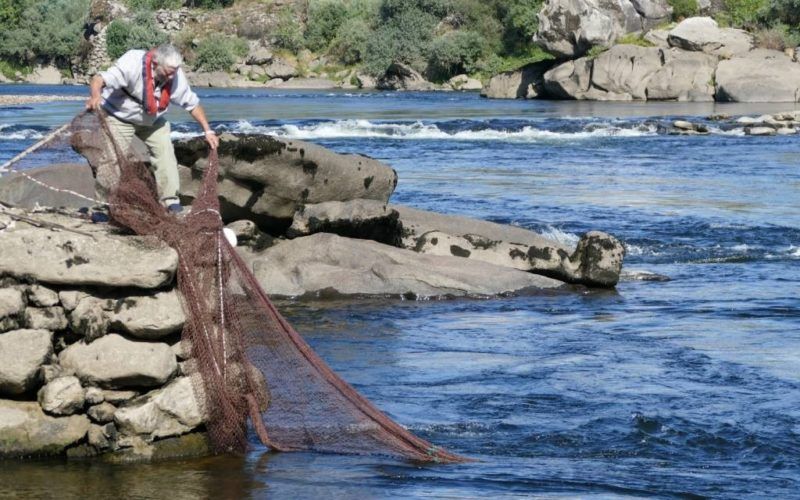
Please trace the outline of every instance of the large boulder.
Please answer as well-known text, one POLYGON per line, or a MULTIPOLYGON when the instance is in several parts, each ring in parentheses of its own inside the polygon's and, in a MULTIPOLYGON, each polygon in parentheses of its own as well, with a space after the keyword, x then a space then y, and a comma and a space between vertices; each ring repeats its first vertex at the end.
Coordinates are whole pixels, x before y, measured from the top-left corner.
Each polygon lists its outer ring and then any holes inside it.
POLYGON ((758 49, 743 55, 726 60, 720 62, 716 72, 716 78, 717 100, 722 101, 745 102, 800 102, 800 63, 795 62, 782 52, 763 49, 758 49))
POLYGON ((546 289, 561 286, 558 281, 512 269, 478 261, 449 256, 424 255, 408 250, 396 248, 371 241, 355 240, 327 233, 318 234, 286 241, 257 254, 244 254, 257 278, 268 294, 283 296, 324 295, 376 295, 421 297, 483 295, 493 295, 533 289, 546 289))
POLYGON ((30 180, 21 174, 13 173, 0 177, 0 202, 9 205, 24 208, 33 208, 37 205, 52 207, 82 207, 92 203, 85 199, 69 192, 75 192, 87 197, 94 197, 94 180, 90 167, 86 164, 55 164, 25 171, 25 175, 49 186, 56 186, 62 191, 56 191, 43 186, 30 180))
POLYGON ((684 20, 669 32, 668 41, 671 46, 690 51, 699 51, 726 58, 747 53, 753 48, 753 37, 745 31, 731 28, 720 28, 715 20, 709 17, 692 17, 684 20))
POLYGON ((45 330, 14 330, 0 335, 0 395, 21 395, 37 387, 41 379, 41 368, 49 359, 53 352, 52 340, 53 336, 52 332, 45 330))
POLYGON ((621 44, 613 47, 593 59, 586 57, 563 63, 544 74, 546 92, 553 97, 565 99, 592 100, 661 100, 706 101, 713 100, 714 88, 712 84, 717 63, 717 56, 696 52, 621 44))
POLYGON ((403 207, 397 207, 404 230, 403 246, 421 253, 436 255, 449 255, 471 259, 551 277, 566 282, 598 287, 612 287, 617 284, 621 272, 624 250, 622 244, 612 236, 599 232, 590 232, 583 236, 574 250, 558 242, 547 239, 537 233, 520 228, 456 216, 439 214, 403 207))
POLYGON ((581 57, 593 46, 610 47, 618 39, 628 33, 648 30, 670 19, 672 10, 666 0, 548 0, 538 15, 539 25, 535 40, 544 49, 562 59, 581 57))
POLYGON ((400 246, 402 227, 398 220, 398 212, 387 207, 387 205, 377 200, 364 200, 360 199, 344 202, 336 201, 306 205, 294 215, 292 224, 287 232, 287 236, 292 237, 304 236, 320 232, 332 233, 347 237, 372 240, 395 246, 400 246))
POLYGON ((168 344, 148 342, 134 342, 116 334, 109 334, 89 344, 79 342, 71 345, 59 354, 60 365, 66 369, 73 371, 84 384, 112 388, 160 386, 169 380, 176 372, 178 368, 176 359, 168 344))
POLYGON ((58 68, 52 65, 47 65, 45 66, 36 66, 30 74, 26 76, 25 81, 34 84, 57 85, 62 84, 62 75, 58 68))
POLYGON ((424 91, 433 90, 437 87, 428 81, 418 72, 406 64, 396 62, 390 65, 387 69, 384 75, 379 78, 376 83, 376 88, 380 90, 391 90, 424 91))
POLYGON ((481 92, 482 97, 492 98, 509 99, 524 98, 529 99, 538 97, 542 93, 544 86, 544 73, 553 67, 553 61, 543 61, 527 65, 517 70, 501 73, 492 77, 481 92))
POLYGON ((37 402, 24 402, 0 400, 0 458, 8 458, 53 455, 60 454, 69 446, 76 443, 85 437, 89 429, 90 423, 88 418, 83 415, 56 418, 47 416, 37 402))
MULTIPOLYGON (((335 201, 362 199, 378 200, 386 204, 397 183, 397 173, 385 164, 362 155, 335 153, 323 147, 301 141, 283 140, 261 135, 244 135, 222 134, 220 138, 219 155, 222 178, 218 185, 223 216, 226 221, 250 219, 266 230, 281 232, 289 226, 296 211, 301 205, 335 201)), ((191 200, 199 186, 200 179, 207 164, 207 146, 202 137, 175 142, 175 150, 180 164, 192 168, 182 170, 181 196, 191 200)))
POLYGON ((205 422, 206 418, 195 395, 192 380, 188 377, 182 377, 173 381, 165 387, 149 393, 134 401, 127 406, 119 409, 114 413, 114 420, 121 433, 126 436, 138 436, 146 441, 183 434, 192 430, 205 422))
POLYGON ((282 58, 274 58, 268 65, 264 67, 264 71, 265 75, 272 79, 277 78, 284 80, 291 78, 297 75, 297 67, 288 61, 282 58))
POLYGON ((157 288, 172 282, 178 263, 177 253, 160 240, 148 237, 110 235, 107 227, 96 227, 73 218, 42 214, 37 214, 36 219, 43 222, 56 221, 67 230, 53 231, 45 227, 36 227, 18 222, 14 228, 0 232, 0 275, 8 275, 50 284, 69 285, 91 285, 117 287, 157 288))

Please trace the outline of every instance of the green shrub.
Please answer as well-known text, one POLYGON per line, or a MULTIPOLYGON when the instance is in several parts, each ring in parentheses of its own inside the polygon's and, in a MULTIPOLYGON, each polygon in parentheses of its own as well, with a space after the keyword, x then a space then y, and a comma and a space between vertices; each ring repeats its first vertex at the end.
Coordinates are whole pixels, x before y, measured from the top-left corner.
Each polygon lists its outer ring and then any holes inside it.
POLYGON ((4 21, 9 24, 0 27, 0 57, 7 58, 24 63, 31 63, 34 59, 41 58, 52 60, 59 64, 66 64, 71 56, 77 53, 80 42, 83 23, 89 8, 89 0, 70 0, 30 1, 6 0, 0 7, 4 21))
POLYGON ((305 44, 310 50, 319 51, 326 49, 335 36, 339 28, 347 19, 349 13, 347 6, 338 0, 318 0, 310 4, 309 8, 307 25, 305 35, 305 44))
POLYGON ((791 29, 789 26, 782 24, 777 24, 768 28, 763 28, 755 32, 756 47, 782 51, 787 48, 793 48, 800 45, 800 33, 791 29))
POLYGON ((769 7, 769 0, 724 0, 725 6, 727 10, 726 15, 731 25, 736 27, 753 28, 757 26, 760 17, 763 16, 769 7))
POLYGON ((800 0, 771 0, 770 4, 767 10, 767 19, 777 20, 780 23, 792 26, 796 29, 800 29, 800 0))
POLYGON ((141 12, 130 22, 122 20, 115 20, 110 23, 106 32, 107 40, 107 52, 112 59, 117 59, 130 49, 148 49, 169 41, 167 34, 158 28, 151 13, 141 12))
MULTIPOLYGON (((383 73, 392 62, 399 62, 408 64, 419 71, 423 71, 427 65, 427 57, 430 43, 433 37, 433 30, 438 22, 437 18, 431 14, 415 8, 398 9, 390 10, 396 13, 393 17, 385 20, 378 28, 368 42, 365 60, 365 69, 369 74, 378 75, 383 73)), ((384 1, 383 8, 388 2, 384 1)))
POLYGON ((191 8, 201 8, 212 9, 226 7, 233 5, 234 0, 186 0, 185 5, 191 8))
POLYGON ((371 36, 371 29, 366 20, 359 18, 354 18, 348 20, 340 26, 336 33, 335 37, 331 43, 329 52, 345 64, 350 65, 360 62, 365 58, 369 41, 371 36))
POLYGON ((304 40, 301 28, 295 17, 293 10, 289 7, 284 7, 279 12, 276 26, 273 35, 275 39, 275 45, 295 53, 302 49, 304 45, 304 40))
POLYGON ((673 14, 672 16, 674 20, 678 20, 695 16, 699 13, 699 8, 696 0, 668 0, 669 5, 673 7, 673 14))
POLYGON ((641 34, 637 33, 629 33, 619 38, 615 43, 620 44, 634 45, 644 47, 651 47, 655 46, 653 43, 643 38, 641 34))
POLYGON ((135 11, 150 11, 162 9, 168 9, 172 10, 181 8, 183 5, 183 0, 127 0, 127 4, 129 8, 135 11))
POLYGON ((508 51, 513 51, 526 46, 530 44, 532 38, 538 29, 538 19, 537 15, 542 7, 542 0, 529 1, 521 0, 513 0, 508 3, 507 9, 503 14, 505 30, 504 35, 504 40, 508 51))
POLYGON ((236 63, 238 59, 248 54, 248 47, 247 42, 239 38, 233 38, 218 34, 214 34, 200 41, 195 52, 196 56, 194 63, 195 67, 207 71, 228 71, 236 63))
POLYGON ((473 31, 465 31, 460 30, 447 33, 433 40, 430 46, 428 58, 428 75, 435 81, 444 81, 455 75, 463 73, 473 73, 478 70, 477 63, 484 54, 486 43, 485 39, 479 34, 473 31))

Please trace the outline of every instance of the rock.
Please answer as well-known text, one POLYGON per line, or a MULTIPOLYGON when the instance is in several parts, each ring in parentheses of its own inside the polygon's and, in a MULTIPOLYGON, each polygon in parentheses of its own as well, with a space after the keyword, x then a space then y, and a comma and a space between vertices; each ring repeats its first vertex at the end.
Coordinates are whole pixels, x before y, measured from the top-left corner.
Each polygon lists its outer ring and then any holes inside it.
POLYGON ((116 405, 124 403, 138 396, 140 394, 136 391, 124 390, 102 390, 103 401, 116 405))
POLYGON ((111 316, 107 310, 107 306, 106 301, 95 297, 87 296, 80 301, 70 315, 70 326, 73 332, 83 336, 87 342, 100 338, 109 332, 111 323, 111 316))
POLYGON ((187 360, 191 355, 191 343, 188 339, 184 339, 171 346, 173 352, 178 360, 183 361, 187 360))
POLYGON ((53 334, 45 330, 27 330, 23 329, 0 334, 0 395, 21 395, 33 389, 38 385, 41 376, 40 371, 43 364, 48 361, 53 352, 52 339, 53 334))
POLYGON ((177 253, 159 239, 134 236, 113 236, 106 233, 96 232, 91 235, 77 234, 73 232, 54 232, 48 229, 31 227, 0 232, 0 273, 16 277, 32 279, 44 283, 63 285, 92 285, 118 287, 156 288, 172 282, 177 266, 177 253))
POLYGON ((182 330, 186 319, 183 310, 178 294, 175 290, 171 290, 150 295, 130 295, 118 301, 110 316, 111 328, 125 332, 136 338, 151 340, 159 339, 182 330))
POLYGON ((90 387, 86 389, 85 396, 85 403, 91 405, 96 405, 103 402, 104 400, 103 390, 99 388, 95 387, 90 387))
POLYGON ((544 86, 547 93, 557 98, 599 100, 662 100, 707 101, 713 100, 715 90, 712 84, 717 61, 716 56, 673 49, 666 50, 655 47, 642 47, 624 44, 615 46, 592 59, 584 58, 566 62, 545 73, 544 86))
POLYGON ((264 71, 267 76, 272 79, 278 78, 285 80, 297 76, 297 70, 295 66, 288 61, 282 58, 274 58, 269 65, 264 68, 264 71))
POLYGON ((54 65, 50 65, 46 66, 39 66, 35 67, 32 73, 25 78, 26 82, 33 84, 60 85, 62 82, 62 76, 60 71, 54 65))
POLYGON ((88 431, 87 438, 88 444, 100 451, 109 449, 111 446, 108 436, 107 437, 108 432, 105 426, 90 424, 90 427, 88 431))
POLYGON ((29 307, 25 310, 24 317, 24 321, 26 328, 36 330, 46 330, 57 331, 66 329, 68 325, 67 319, 63 309, 59 306, 54 307, 40 308, 29 307))
POLYGON ((483 86, 479 80, 472 78, 465 74, 461 74, 453 77, 448 80, 447 84, 455 90, 470 91, 481 90, 483 86))
POLYGON ((40 405, 45 412, 56 415, 70 415, 82 410, 85 400, 85 391, 82 387, 79 380, 72 375, 53 379, 38 391, 38 400, 40 405))
POLYGON ((73 374, 64 370, 60 365, 56 364, 46 364, 41 367, 41 374, 42 380, 45 384, 49 383, 57 378, 69 376, 73 374))
POLYGON ((45 415, 38 403, 32 402, 23 402, 0 400, 0 458, 9 458, 35 456, 56 455, 61 453, 69 446, 81 440, 86 436, 90 424, 88 418, 83 415, 56 418, 45 415))
MULTIPOLYGON (((24 208, 34 208, 37 204, 41 206, 79 208, 87 205, 87 200, 73 194, 53 190, 31 181, 19 173, 10 173, 0 177, 0 201, 8 205, 24 208)), ((91 169, 88 164, 54 164, 48 166, 26 170, 24 174, 49 186, 55 186, 68 191, 72 191, 88 197, 93 197, 95 188, 91 169)))
POLYGON ((196 87, 232 87, 234 82, 228 73, 220 71, 213 72, 198 72, 187 75, 188 78, 192 85, 196 87))
POLYGON ((134 342, 115 334, 109 334, 89 344, 81 342, 69 346, 59 354, 59 362, 64 368, 73 370, 81 381, 86 384, 110 388, 139 387, 150 387, 162 385, 173 376, 177 369, 177 362, 168 344, 147 342, 134 342))
POLYGON ((653 29, 644 34, 643 39, 657 47, 665 49, 669 49, 670 47, 668 40, 669 32, 668 30, 660 29, 653 29))
POLYGON ((488 98, 514 99, 519 98, 534 98, 539 96, 544 90, 544 73, 553 67, 553 61, 543 61, 527 65, 517 70, 501 73, 492 77, 487 84, 482 90, 481 95, 488 98))
POLYGON ((793 135, 797 134, 798 129, 794 128, 779 128, 777 131, 777 135, 793 135))
POLYGON ((255 275, 268 294, 283 296, 300 296, 308 294, 377 295, 425 297, 445 296, 490 295, 526 290, 559 287, 560 283, 554 280, 478 261, 469 261, 456 257, 424 255, 370 241, 350 239, 327 233, 319 233, 313 235, 284 242, 255 255, 244 255, 251 263, 255 275))
POLYGON ((745 55, 721 61, 717 69, 716 76, 717 100, 737 102, 800 102, 800 64, 794 62, 782 52, 763 49, 757 49, 745 55))
POLYGON ((136 444, 131 447, 119 450, 113 453, 106 454, 99 457, 103 462, 117 464, 125 464, 145 462, 149 463, 172 459, 200 457, 211 454, 211 445, 206 433, 191 433, 182 436, 160 440, 152 443, 147 443, 140 439, 135 440, 136 444))
POLYGON ((696 125, 690 122, 681 120, 676 120, 678 121, 673 122, 673 127, 683 130, 696 130, 696 125))
POLYGON ((374 89, 377 85, 377 80, 371 76, 364 74, 356 74, 356 78, 357 82, 359 88, 364 89, 374 89))
POLYGON ((377 80, 376 89, 382 90, 428 91, 433 90, 437 87, 424 79, 421 74, 406 64, 398 63, 393 63, 387 69, 384 75, 377 80))
POLYGON ((368 239, 399 247, 402 228, 398 221, 398 212, 389 208, 381 201, 360 199, 344 202, 333 201, 316 204, 306 205, 295 214, 291 227, 287 231, 287 236, 293 238, 320 232, 332 233, 351 238, 368 239))
POLYGON ((717 22, 709 17, 692 17, 684 20, 669 32, 668 41, 671 46, 690 51, 699 51, 726 58, 747 53, 753 48, 753 36, 742 30, 729 28, 719 28, 717 22))
POLYGON ((597 231, 591 231, 583 236, 579 242, 575 252, 570 259, 573 264, 577 266, 575 273, 575 281, 605 287, 612 287, 616 285, 619 279, 625 252, 622 244, 614 237, 605 233, 597 231))
POLYGON ((745 129, 745 134, 755 136, 773 136, 777 134, 776 128, 768 127, 749 127, 745 129))
MULTIPOLYGON (((221 134, 219 150, 222 179, 218 184, 223 219, 227 221, 245 219, 254 220, 262 229, 275 233, 282 233, 289 226, 298 206, 333 201, 345 201, 362 198, 386 202, 396 186, 397 176, 394 170, 382 163, 364 156, 337 154, 325 148, 306 142, 290 140, 279 140, 268 136, 221 134)), ((206 165, 207 148, 202 137, 175 142, 175 149, 179 162, 193 170, 181 169, 181 196, 188 200, 192 199, 199 185, 201 175, 206 165)))
POLYGON ((113 421, 115 413, 118 410, 115 406, 108 402, 104 402, 93 406, 87 411, 88 416, 95 422, 102 423, 108 423, 113 421))
POLYGON ((185 434, 202 424, 206 418, 203 414, 194 393, 193 385, 189 377, 182 377, 175 380, 166 387, 152 392, 135 401, 130 405, 116 411, 114 418, 117 427, 122 434, 129 436, 137 436, 149 442, 155 439, 185 434))
POLYGON ((559 59, 576 58, 586 54, 591 47, 596 46, 610 47, 616 40, 628 33, 647 30, 669 20, 672 11, 666 0, 548 0, 538 14, 539 26, 533 41, 559 59))
POLYGON ((22 317, 25 307, 24 295, 20 290, 9 288, 0 288, 0 333, 17 328, 21 325, 19 319, 22 317))
POLYGON ((226 225, 227 228, 233 231, 238 241, 243 242, 249 241, 257 237, 259 233, 258 229, 255 223, 249 220, 238 220, 226 225))
POLYGON ((41 307, 51 307, 59 304, 59 296, 57 292, 51 289, 37 284, 28 286, 27 295, 29 303, 34 306, 41 307))
POLYGON ((246 61, 246 65, 253 65, 258 66, 270 63, 273 59, 273 53, 268 48, 261 46, 257 46, 255 47, 251 47, 247 56, 246 61))
POLYGON ((647 100, 710 101, 714 101, 715 88, 713 82, 719 59, 715 56, 699 52, 688 52, 674 48, 662 51, 663 64, 648 80, 646 90, 647 100))
POLYGON ((65 290, 63 291, 59 291, 58 294, 59 300, 66 311, 70 312, 74 310, 82 299, 87 297, 90 295, 80 290, 65 290))

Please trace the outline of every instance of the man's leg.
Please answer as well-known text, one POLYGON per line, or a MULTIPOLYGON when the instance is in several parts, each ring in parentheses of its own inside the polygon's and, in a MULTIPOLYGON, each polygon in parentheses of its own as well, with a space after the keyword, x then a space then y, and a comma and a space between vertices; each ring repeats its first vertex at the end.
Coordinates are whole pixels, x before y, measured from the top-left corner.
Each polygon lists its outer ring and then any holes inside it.
MULTIPOLYGON (((120 170, 119 159, 112 144, 107 140, 103 147, 103 151, 95 165, 92 165, 95 177, 95 186, 96 196, 99 200, 106 201, 109 193, 118 186, 120 175, 120 170)), ((116 118, 110 115, 106 115, 107 123, 112 136, 122 154, 127 154, 131 144, 132 139, 135 133, 135 127, 116 118)))
POLYGON ((137 135, 149 148, 151 165, 158 189, 159 198, 165 206, 180 202, 178 198, 179 180, 178 166, 170 136, 170 123, 160 118, 152 127, 137 127, 137 135))

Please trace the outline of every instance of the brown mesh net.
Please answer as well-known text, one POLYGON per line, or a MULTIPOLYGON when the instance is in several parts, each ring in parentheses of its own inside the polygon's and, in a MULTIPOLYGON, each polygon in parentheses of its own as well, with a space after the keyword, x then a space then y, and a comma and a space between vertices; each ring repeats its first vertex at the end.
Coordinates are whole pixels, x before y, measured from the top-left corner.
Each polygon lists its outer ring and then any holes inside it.
POLYGON ((108 198, 112 221, 141 235, 155 235, 165 241, 179 253, 178 284, 187 318, 181 339, 189 345, 192 359, 185 370, 194 381, 195 392, 209 417, 207 428, 216 451, 244 451, 247 446, 248 417, 262 443, 277 450, 305 450, 357 454, 384 454, 422 461, 459 462, 465 458, 447 452, 414 435, 389 418, 332 371, 278 312, 243 261, 223 236, 217 191, 218 161, 215 151, 211 151, 201 187, 190 210, 183 216, 170 215, 157 200, 155 181, 144 164, 116 145, 102 115, 83 113, 72 123, 73 145, 89 157, 115 152, 120 170, 120 181, 108 198))

